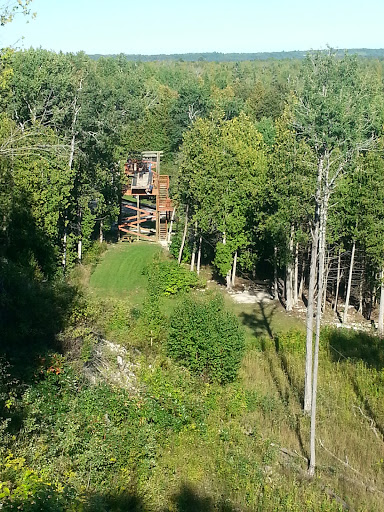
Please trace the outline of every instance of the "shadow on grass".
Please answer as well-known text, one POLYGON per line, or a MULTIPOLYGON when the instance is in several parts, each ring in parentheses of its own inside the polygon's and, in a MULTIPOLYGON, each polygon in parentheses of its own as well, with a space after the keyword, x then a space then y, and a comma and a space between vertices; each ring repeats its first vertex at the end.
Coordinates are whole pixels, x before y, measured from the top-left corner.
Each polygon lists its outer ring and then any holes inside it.
POLYGON ((213 498, 205 495, 201 495, 194 487, 189 484, 183 484, 178 493, 175 494, 172 499, 174 506, 164 509, 163 512, 177 511, 178 512, 234 512, 235 508, 223 498, 217 503, 213 498))
POLYGON ((135 491, 126 491, 116 495, 101 495, 97 494, 92 496, 87 503, 84 510, 87 512, 145 512, 148 510, 141 497, 139 497, 135 491))
MULTIPOLYGON (((106 494, 96 493, 82 499, 81 509, 85 512, 146 512, 150 509, 135 488, 114 494, 106 494)), ((192 486, 188 484, 183 484, 180 489, 171 499, 171 505, 163 509, 162 512, 233 512, 236 511, 229 502, 223 498, 217 501, 210 497, 202 494, 192 486)), ((36 490, 36 496, 31 496, 26 499, 20 497, 14 498, 9 503, 12 509, 21 509, 36 512, 48 512, 51 510, 73 510, 67 507, 73 505, 73 498, 57 492, 50 487, 41 484, 36 490)))
POLYGON ((256 338, 267 335, 271 338, 273 338, 272 323, 272 319, 277 307, 275 304, 272 308, 267 308, 264 302, 259 302, 256 306, 253 313, 250 314, 245 312, 241 313, 240 316, 243 324, 252 330, 254 335, 256 338))
MULTIPOLYGON (((326 331, 326 338, 329 345, 330 358, 335 362, 339 362, 347 359, 353 362, 363 362, 366 366, 379 372, 383 370, 384 366, 384 339, 367 333, 348 330, 332 330, 326 331)), ((384 438, 384 425, 381 420, 373 409, 365 392, 361 387, 354 371, 350 373, 350 379, 355 393, 365 410, 365 412, 374 422, 376 428, 384 438)))
POLYGON ((331 330, 326 331, 326 338, 329 345, 331 358, 334 362, 338 362, 344 359, 350 359, 356 361, 362 361, 369 367, 373 368, 380 372, 384 367, 384 339, 367 333, 343 329, 331 330))

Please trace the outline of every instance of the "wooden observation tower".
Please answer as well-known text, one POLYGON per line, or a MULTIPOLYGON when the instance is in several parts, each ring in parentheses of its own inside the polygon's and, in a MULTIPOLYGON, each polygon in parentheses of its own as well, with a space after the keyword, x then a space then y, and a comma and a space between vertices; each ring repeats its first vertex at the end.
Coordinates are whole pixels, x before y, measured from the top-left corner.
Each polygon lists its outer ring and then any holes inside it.
POLYGON ((160 175, 160 159, 163 152, 146 151, 141 154, 141 159, 129 159, 125 165, 125 174, 127 178, 127 183, 123 190, 123 195, 130 196, 136 199, 136 204, 128 199, 122 199, 118 230, 123 234, 123 237, 131 240, 138 239, 167 243, 168 225, 173 209, 171 200, 169 196, 169 175, 160 175))

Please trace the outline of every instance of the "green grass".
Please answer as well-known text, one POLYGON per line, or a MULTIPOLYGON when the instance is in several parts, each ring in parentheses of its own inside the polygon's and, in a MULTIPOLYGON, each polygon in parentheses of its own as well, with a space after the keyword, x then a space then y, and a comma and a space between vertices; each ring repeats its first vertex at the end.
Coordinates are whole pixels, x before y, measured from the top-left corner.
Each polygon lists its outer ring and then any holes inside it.
POLYGON ((162 249, 157 245, 144 242, 138 242, 132 243, 122 242, 110 248, 104 255, 91 276, 89 285, 92 292, 99 296, 126 297, 129 295, 133 302, 140 300, 145 293, 147 282, 147 277, 142 273, 146 266, 152 262, 154 257, 161 253, 162 249))
MULTIPOLYGON (((140 205, 143 206, 150 206, 155 207, 155 201, 148 199, 144 196, 140 196, 140 205)), ((137 199, 136 196, 124 195, 123 198, 124 200, 136 203, 137 199)))

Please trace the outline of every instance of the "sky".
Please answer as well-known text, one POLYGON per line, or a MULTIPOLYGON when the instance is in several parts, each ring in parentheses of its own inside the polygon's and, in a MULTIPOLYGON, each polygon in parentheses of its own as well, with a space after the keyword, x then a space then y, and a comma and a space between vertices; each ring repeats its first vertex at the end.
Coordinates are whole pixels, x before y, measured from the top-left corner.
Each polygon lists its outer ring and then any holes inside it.
MULTIPOLYGON (((311 0, 183 0, 33 0, 31 6, 37 17, 29 22, 19 14, 12 23, 0 28, 0 47, 11 46, 18 48, 41 47, 50 50, 68 52, 84 51, 89 54, 164 54, 196 52, 251 53, 259 52, 322 49, 329 45, 335 48, 384 48, 384 32, 382 27, 384 18, 384 0, 311 0)), ((3 6, 6 0, 0 1, 3 6)))

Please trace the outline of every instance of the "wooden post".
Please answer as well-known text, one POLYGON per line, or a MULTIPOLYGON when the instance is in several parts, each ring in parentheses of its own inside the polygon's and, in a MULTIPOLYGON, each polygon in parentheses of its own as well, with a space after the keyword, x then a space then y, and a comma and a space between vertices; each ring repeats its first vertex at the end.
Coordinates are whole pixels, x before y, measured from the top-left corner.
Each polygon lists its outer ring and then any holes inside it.
POLYGON ((139 240, 140 236, 140 209, 139 211, 140 205, 140 196, 138 195, 136 196, 137 202, 137 236, 137 240, 139 240))

